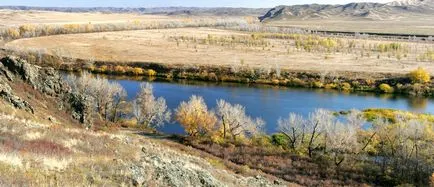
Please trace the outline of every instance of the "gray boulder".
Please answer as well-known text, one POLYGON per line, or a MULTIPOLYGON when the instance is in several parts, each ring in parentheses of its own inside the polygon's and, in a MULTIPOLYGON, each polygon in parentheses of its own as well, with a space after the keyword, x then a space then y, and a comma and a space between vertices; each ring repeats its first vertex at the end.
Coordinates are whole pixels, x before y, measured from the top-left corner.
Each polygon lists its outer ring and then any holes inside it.
POLYGON ((7 82, 2 78, 0 78, 0 97, 4 99, 5 101, 10 103, 15 107, 19 109, 23 109, 29 112, 34 113, 34 110, 32 106, 30 106, 30 104, 14 94, 11 88, 7 82))

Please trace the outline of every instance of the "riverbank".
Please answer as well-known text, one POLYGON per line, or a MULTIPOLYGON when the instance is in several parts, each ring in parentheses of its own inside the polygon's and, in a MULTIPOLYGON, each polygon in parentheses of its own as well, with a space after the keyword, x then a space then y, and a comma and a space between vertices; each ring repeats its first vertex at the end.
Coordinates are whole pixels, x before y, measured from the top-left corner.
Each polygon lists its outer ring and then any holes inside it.
POLYGON ((154 77, 166 80, 175 80, 180 79, 213 82, 228 82, 248 84, 254 84, 275 85, 289 87, 328 89, 338 90, 344 92, 372 92, 377 93, 400 94, 416 96, 432 96, 434 92, 432 88, 433 84, 429 83, 421 84, 414 84, 408 75, 385 73, 336 72, 329 73, 310 71, 294 71, 282 69, 278 72, 271 70, 267 72, 262 69, 258 69, 246 67, 240 67, 235 71, 233 67, 223 66, 204 65, 200 66, 192 65, 188 66, 184 65, 171 65, 156 63, 146 63, 142 62, 128 63, 128 65, 121 65, 117 62, 94 62, 91 65, 84 60, 75 60, 75 63, 64 63, 58 65, 58 69, 65 71, 73 72, 88 71, 97 74, 116 75, 138 77, 143 76, 150 77, 154 77), (388 86, 391 88, 383 88, 388 86))

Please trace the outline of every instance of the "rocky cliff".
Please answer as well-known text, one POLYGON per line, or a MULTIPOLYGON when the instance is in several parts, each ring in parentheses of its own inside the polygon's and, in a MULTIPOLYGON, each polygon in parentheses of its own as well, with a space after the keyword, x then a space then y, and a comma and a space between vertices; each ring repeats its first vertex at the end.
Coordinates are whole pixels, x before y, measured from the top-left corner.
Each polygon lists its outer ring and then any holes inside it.
POLYGON ((34 113, 34 107, 24 98, 19 97, 11 87, 11 84, 18 82, 23 82, 29 85, 34 89, 41 93, 58 101, 56 106, 51 106, 61 110, 63 109, 70 110, 73 117, 84 124, 90 123, 89 117, 86 112, 90 106, 84 97, 75 93, 71 92, 71 90, 62 78, 58 71, 52 68, 45 67, 41 67, 27 63, 25 60, 12 56, 1 58, 0 63, 0 97, 1 97, 16 108, 23 109, 31 113, 34 113))

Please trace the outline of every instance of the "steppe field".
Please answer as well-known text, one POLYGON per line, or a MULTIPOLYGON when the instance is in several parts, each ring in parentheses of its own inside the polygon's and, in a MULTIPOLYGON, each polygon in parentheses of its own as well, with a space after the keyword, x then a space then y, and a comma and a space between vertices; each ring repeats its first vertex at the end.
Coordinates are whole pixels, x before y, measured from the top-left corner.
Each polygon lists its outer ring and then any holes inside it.
POLYGON ((75 59, 83 59, 112 62, 118 62, 122 64, 132 62, 150 62, 174 65, 210 65, 238 67, 247 66, 253 68, 273 68, 277 67, 289 70, 314 71, 338 71, 359 72, 406 73, 420 66, 434 73, 434 65, 431 60, 423 57, 430 54, 430 50, 434 48, 432 43, 382 41, 363 39, 318 37, 303 35, 283 35, 278 39, 279 35, 270 33, 258 34, 251 32, 243 32, 210 28, 176 28, 170 29, 146 30, 60 35, 15 40, 6 44, 7 48, 22 51, 41 51, 75 59), (383 46, 391 46, 396 44, 398 49, 379 49, 383 46))
MULTIPOLYGON (((266 69, 271 67, 290 70, 313 71, 339 71, 358 72, 407 73, 413 69, 421 66, 434 73, 433 56, 434 43, 415 41, 384 41, 380 39, 349 37, 321 36, 306 34, 281 34, 268 31, 251 31, 247 29, 238 32, 244 25, 238 27, 197 27, 161 29, 131 30, 127 26, 125 31, 67 34, 19 39, 7 42, 4 48, 24 52, 29 51, 49 54, 78 59, 126 63, 133 62, 191 65, 205 65, 261 68, 266 69)), ((246 17, 199 17, 127 14, 77 13, 68 13, 37 11, 15 11, 1 10, 0 15, 3 26, 33 25, 72 24, 104 24, 127 23, 144 25, 157 22, 180 23, 195 20, 219 20, 229 19, 252 24, 256 27, 267 27, 246 17)), ((379 25, 373 24, 370 28, 374 29, 379 25)))
POLYGON ((0 12, 0 27, 17 26, 28 24, 38 25, 41 24, 86 24, 90 23, 94 24, 107 23, 123 23, 132 21, 136 20, 143 21, 161 21, 170 19, 172 20, 177 19, 161 15, 149 15, 127 14, 117 14, 91 13, 69 13, 63 12, 41 11, 35 11, 31 10, 27 11, 21 10, 14 10, 2 9, 0 12))

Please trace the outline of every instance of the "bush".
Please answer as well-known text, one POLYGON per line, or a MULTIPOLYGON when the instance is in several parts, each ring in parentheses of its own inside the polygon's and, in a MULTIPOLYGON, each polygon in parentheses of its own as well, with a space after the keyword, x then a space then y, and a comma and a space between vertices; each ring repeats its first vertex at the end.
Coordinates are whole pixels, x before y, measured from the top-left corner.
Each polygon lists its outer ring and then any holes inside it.
POLYGON ((316 88, 322 88, 324 86, 322 82, 318 81, 314 81, 316 82, 313 82, 313 87, 316 88))
POLYGON ((146 73, 146 75, 151 76, 156 76, 157 74, 158 73, 154 70, 150 69, 148 69, 146 73))
POLYGON ((350 84, 346 82, 344 82, 343 84, 342 82, 340 89, 341 89, 345 91, 350 91, 352 88, 350 84))
POLYGON ((114 72, 114 73, 119 74, 125 74, 126 70, 125 67, 117 65, 116 67, 115 65, 114 72))
POLYGON ((330 84, 326 84, 324 87, 324 88, 329 89, 334 89, 338 86, 334 83, 328 83, 330 84))
POLYGON ((264 147, 270 147, 272 145, 272 141, 270 137, 266 135, 259 135, 261 136, 256 136, 252 137, 252 141, 253 145, 264 147))
POLYGON ((379 88, 383 93, 392 93, 394 92, 394 88, 387 84, 384 83, 380 85, 379 88))
POLYGON ((430 80, 430 74, 424 69, 420 67, 419 68, 410 72, 408 76, 409 76, 410 80, 414 83, 419 83, 423 84, 424 83, 428 83, 430 80))
POLYGON ((133 68, 132 73, 134 75, 140 75, 144 74, 144 70, 141 68, 133 68))
POLYGON ((273 134, 272 137, 272 143, 275 145, 285 147, 289 145, 289 143, 288 139, 285 135, 281 133, 276 133, 278 134, 273 134))

